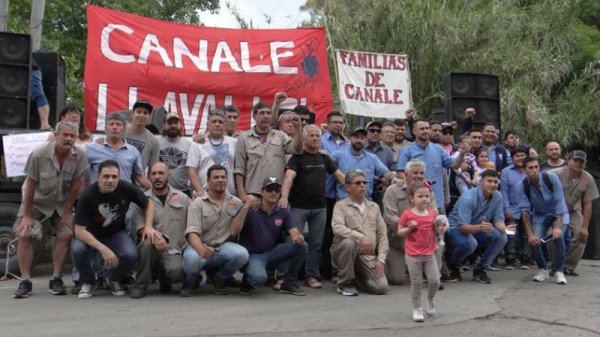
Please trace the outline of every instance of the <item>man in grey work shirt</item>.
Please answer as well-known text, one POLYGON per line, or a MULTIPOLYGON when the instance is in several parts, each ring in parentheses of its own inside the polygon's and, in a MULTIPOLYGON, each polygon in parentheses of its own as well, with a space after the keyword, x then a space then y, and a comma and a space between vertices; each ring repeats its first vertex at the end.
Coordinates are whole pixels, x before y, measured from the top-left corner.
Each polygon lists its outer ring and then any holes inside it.
POLYGON ((191 197, 191 189, 188 180, 188 173, 186 164, 189 152, 192 145, 192 141, 182 137, 182 127, 179 116, 177 112, 170 112, 165 115, 165 119, 161 137, 158 138, 159 148, 160 148, 159 157, 160 161, 166 164, 170 170, 169 185, 176 189, 182 191, 191 197))

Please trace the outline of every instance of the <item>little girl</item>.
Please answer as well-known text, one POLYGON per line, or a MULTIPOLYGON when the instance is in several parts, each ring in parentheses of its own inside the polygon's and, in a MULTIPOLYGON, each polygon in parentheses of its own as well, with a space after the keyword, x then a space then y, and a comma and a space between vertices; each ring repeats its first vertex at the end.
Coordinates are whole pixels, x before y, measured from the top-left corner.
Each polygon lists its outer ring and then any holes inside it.
MULTIPOLYGON (((435 315, 435 309, 433 299, 438 289, 440 282, 439 270, 435 259, 436 241, 436 235, 434 227, 434 221, 437 215, 437 211, 429 207, 431 192, 430 187, 424 182, 415 182, 409 188, 409 199, 413 207, 404 211, 400 217, 397 231, 398 235, 405 237, 404 243, 405 253, 405 260, 409 271, 411 283, 411 296, 413 304, 413 321, 422 323, 424 319, 421 297, 422 276, 424 271, 427 278, 428 284, 427 300, 425 312, 429 315, 435 315)), ((442 235, 448 225, 439 227, 438 232, 442 235)))

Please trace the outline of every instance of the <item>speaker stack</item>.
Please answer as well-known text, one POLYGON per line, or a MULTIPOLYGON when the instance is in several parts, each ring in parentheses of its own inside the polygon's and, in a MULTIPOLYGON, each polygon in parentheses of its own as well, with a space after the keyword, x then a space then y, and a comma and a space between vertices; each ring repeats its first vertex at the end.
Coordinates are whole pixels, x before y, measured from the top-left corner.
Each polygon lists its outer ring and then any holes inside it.
POLYGON ((29 35, 12 33, 0 32, 0 128, 27 128, 29 119, 30 81, 31 59, 31 39, 29 35))
POLYGON ((464 112, 465 109, 471 107, 476 109, 476 114, 474 120, 474 126, 481 128, 485 123, 490 122, 496 124, 499 128, 501 123, 500 112, 500 105, 499 84, 498 77, 493 75, 472 73, 447 73, 443 77, 445 92, 446 102, 445 106, 446 120, 453 120, 461 123, 465 119, 464 112))
MULTIPOLYGON (((39 66, 42 73, 42 82, 45 94, 48 100, 50 109, 49 118, 50 125, 55 126, 60 111, 64 108, 66 100, 66 69, 64 60, 61 55, 53 51, 42 51, 33 53, 33 58, 39 66)), ((30 114, 30 128, 34 129, 39 128, 40 123, 35 102, 31 101, 30 111, 35 112, 30 114)))

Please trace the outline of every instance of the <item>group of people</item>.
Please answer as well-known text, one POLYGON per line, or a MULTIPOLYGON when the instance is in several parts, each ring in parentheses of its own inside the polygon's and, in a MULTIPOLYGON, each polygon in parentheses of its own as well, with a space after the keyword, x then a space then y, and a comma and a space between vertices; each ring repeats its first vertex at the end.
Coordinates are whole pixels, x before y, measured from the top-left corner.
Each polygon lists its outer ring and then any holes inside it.
POLYGON ((355 297, 361 291, 384 295, 393 286, 410 280, 415 322, 435 313, 434 294, 447 283, 462 280, 461 271, 472 268, 475 282, 492 283, 487 271, 496 270, 502 250, 506 269, 528 268, 534 260, 539 269, 532 280, 540 282, 554 275, 558 284, 567 284, 566 275, 574 276, 585 247, 593 200, 599 196, 592 176, 585 171, 586 153, 575 149, 563 161, 558 143, 550 142, 545 146, 546 162, 541 162, 532 146, 521 145, 515 132, 508 132, 502 145, 496 124, 473 127, 474 108, 465 110, 466 120, 462 125, 417 119, 413 110, 406 112, 407 120, 375 121, 344 134, 344 114, 334 110, 327 115, 327 124, 311 125, 311 112, 302 105, 288 112, 279 108, 286 94, 276 93, 273 106, 259 101, 251 111, 255 126, 243 132, 236 127, 240 112, 234 105, 209 111, 207 133, 186 139, 177 112, 166 112, 161 136, 155 136, 146 129, 154 106, 142 99, 134 104, 131 123, 120 112, 107 115, 105 137, 94 143, 81 125, 81 111, 75 107, 65 108, 51 140, 30 154, 26 167, 23 200, 14 228, 19 236, 18 255, 22 281, 13 297, 22 298, 31 295, 32 240, 42 232, 56 236, 53 254, 53 276, 48 287, 54 295, 67 294, 62 275, 69 248, 72 254, 74 291, 80 298, 90 298, 97 287, 107 285, 114 295, 141 298, 156 280, 161 292, 171 292, 174 284, 180 282, 179 295, 191 297, 205 276, 215 294, 227 294, 232 286, 243 296, 266 284, 281 292, 301 296, 307 293, 297 284, 300 278, 308 288, 320 289, 325 278, 337 283, 338 294, 355 297), (424 311, 420 293, 424 274, 429 285, 424 311))

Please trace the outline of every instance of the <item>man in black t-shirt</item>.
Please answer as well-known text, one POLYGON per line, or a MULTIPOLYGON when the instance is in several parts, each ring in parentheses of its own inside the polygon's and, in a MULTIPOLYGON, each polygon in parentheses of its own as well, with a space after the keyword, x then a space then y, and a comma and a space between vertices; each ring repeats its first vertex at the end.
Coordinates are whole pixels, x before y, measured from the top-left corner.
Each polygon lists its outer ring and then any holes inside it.
POLYGON ((321 129, 315 125, 308 125, 303 128, 304 150, 302 154, 292 156, 288 162, 282 188, 282 195, 278 205, 282 208, 287 208, 288 200, 291 206, 292 224, 302 233, 306 222, 308 226, 308 253, 305 263, 306 285, 312 288, 322 288, 319 278, 319 265, 321 258, 321 250, 326 220, 326 196, 325 192, 326 180, 326 173, 334 175, 341 184, 344 180, 344 175, 337 167, 328 155, 319 153, 321 138, 321 129))
POLYGON ((93 295, 95 279, 93 266, 91 262, 96 251, 101 254, 113 295, 122 297, 126 294, 121 282, 126 275, 132 272, 138 259, 138 253, 136 245, 126 231, 125 216, 132 201, 144 210, 145 227, 142 233, 142 240, 149 239, 152 243, 159 238, 161 234, 152 228, 154 209, 153 205, 139 188, 127 182, 119 180, 119 167, 117 162, 113 160, 107 160, 99 164, 98 171, 98 181, 87 188, 81 193, 74 217, 75 237, 71 246, 74 263, 80 274, 81 289, 78 298, 88 298, 93 295))

